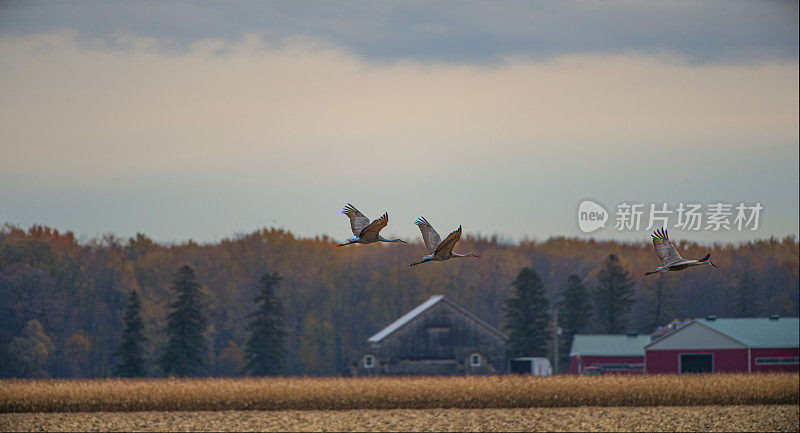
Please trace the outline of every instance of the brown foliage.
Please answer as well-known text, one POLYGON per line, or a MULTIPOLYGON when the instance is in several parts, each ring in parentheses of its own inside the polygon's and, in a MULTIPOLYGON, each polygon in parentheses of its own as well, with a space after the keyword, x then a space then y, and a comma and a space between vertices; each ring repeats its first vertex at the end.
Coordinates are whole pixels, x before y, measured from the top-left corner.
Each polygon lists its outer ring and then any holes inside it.
MULTIPOLYGON (((219 360, 230 341, 243 348, 247 337, 243 324, 253 310, 257 281, 265 272, 278 272, 284 279, 276 295, 282 299, 287 330, 287 374, 337 375, 343 373, 367 338, 433 294, 443 294, 495 327, 502 328, 502 305, 508 295, 511 282, 522 267, 532 266, 542 279, 551 305, 557 301, 558 290, 572 273, 584 278, 590 288, 597 285, 595 270, 610 253, 615 253, 634 279, 634 303, 629 331, 644 333, 672 320, 715 315, 728 318, 736 314, 737 296, 741 292, 744 264, 748 269, 746 289, 751 291, 754 315, 797 315, 800 249, 796 237, 707 246, 679 241, 680 252, 687 257, 702 257, 710 248, 714 262, 721 268, 692 269, 664 276, 661 302, 656 302, 658 278, 641 275, 658 264, 648 238, 634 244, 558 237, 539 242, 502 243, 495 238, 464 235, 459 250, 478 252, 480 259, 426 264, 412 268, 408 266, 425 249, 419 241, 406 245, 359 245, 336 249, 336 241, 327 237, 299 238, 284 230, 264 229, 209 244, 158 244, 140 233, 125 243, 111 235, 79 244, 72 235, 36 225, 29 232, 6 225, 0 231, 0 299, 7 300, 8 311, 0 316, 0 378, 15 375, 3 361, 3 351, 32 319, 38 320, 57 348, 64 348, 70 335, 83 333, 91 345, 88 360, 76 375, 63 349, 48 356, 48 374, 53 377, 101 377, 111 373, 115 364, 111 356, 121 337, 125 293, 134 288, 141 294, 148 358, 154 359, 166 342, 164 331, 170 295, 168 286, 178 268, 186 264, 193 267, 208 296, 210 360, 219 360)), ((212 372, 226 370, 212 365, 212 372)))

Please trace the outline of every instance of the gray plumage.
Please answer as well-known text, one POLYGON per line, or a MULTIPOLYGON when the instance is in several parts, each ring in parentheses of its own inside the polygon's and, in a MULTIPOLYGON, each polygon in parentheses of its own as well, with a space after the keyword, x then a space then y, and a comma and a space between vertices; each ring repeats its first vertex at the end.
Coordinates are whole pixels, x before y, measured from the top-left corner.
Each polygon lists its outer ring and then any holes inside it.
POLYGON ((351 204, 349 202, 341 212, 349 217, 352 232, 356 238, 348 238, 345 243, 336 245, 339 247, 357 243, 365 244, 377 242, 396 242, 405 243, 405 241, 398 239, 388 239, 384 238, 380 235, 380 231, 388 225, 388 213, 384 213, 381 217, 370 222, 368 218, 351 204))
POLYGON ((429 253, 428 255, 423 256, 422 260, 411 264, 413 266, 430 261, 440 261, 447 260, 451 258, 472 257, 478 257, 475 253, 459 254, 452 251, 455 245, 460 239, 462 232, 461 226, 456 230, 452 232, 441 242, 439 235, 428 221, 423 217, 421 217, 414 222, 420 229, 424 243, 429 253))
POLYGON ((716 268, 717 266, 710 262, 710 253, 701 259, 685 259, 680 256, 674 244, 669 238, 666 228, 657 229, 651 236, 655 251, 663 264, 654 271, 646 272, 645 275, 648 275, 661 272, 674 271, 679 271, 691 267, 710 264, 716 268))

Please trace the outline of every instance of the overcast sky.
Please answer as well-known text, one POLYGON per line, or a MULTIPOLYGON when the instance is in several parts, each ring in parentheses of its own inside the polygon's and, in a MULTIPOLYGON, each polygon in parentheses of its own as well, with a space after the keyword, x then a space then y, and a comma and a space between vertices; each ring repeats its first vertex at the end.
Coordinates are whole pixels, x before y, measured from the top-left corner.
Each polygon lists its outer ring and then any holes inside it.
POLYGON ((372 218, 388 210, 391 219, 383 234, 419 238, 413 219, 423 215, 443 234, 462 224, 465 232, 516 240, 561 235, 647 241, 647 211, 638 231, 614 229, 618 204, 631 203, 677 206, 682 203, 762 204, 758 230, 691 230, 670 226, 673 238, 723 243, 798 233, 798 2, 642 2, 620 1, 584 2, 75 2, 2 1, 0 9, 0 221, 23 226, 42 223, 88 238, 106 233, 129 236, 140 230, 162 242, 213 241, 266 226, 282 227, 305 237, 324 233, 341 240, 350 235, 346 217, 338 213, 348 201, 372 218), (584 199, 598 202, 611 213, 607 227, 586 235, 578 227, 577 208, 584 199))

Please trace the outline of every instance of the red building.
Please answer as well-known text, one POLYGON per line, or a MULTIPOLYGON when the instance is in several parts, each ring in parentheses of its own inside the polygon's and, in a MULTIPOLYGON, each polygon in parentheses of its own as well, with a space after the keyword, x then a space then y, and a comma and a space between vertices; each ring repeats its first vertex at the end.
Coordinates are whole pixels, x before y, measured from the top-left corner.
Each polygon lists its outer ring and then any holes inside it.
POLYGON ((694 373, 717 372, 772 372, 781 371, 798 372, 800 353, 799 345, 800 335, 798 318, 780 318, 776 316, 768 318, 717 318, 710 316, 705 319, 697 319, 654 341, 644 347, 646 373, 694 373))
POLYGON ((603 374, 615 373, 620 374, 644 374, 644 346, 651 342, 649 335, 627 334, 629 335, 575 335, 570 353, 570 374, 586 374, 592 372, 603 374))

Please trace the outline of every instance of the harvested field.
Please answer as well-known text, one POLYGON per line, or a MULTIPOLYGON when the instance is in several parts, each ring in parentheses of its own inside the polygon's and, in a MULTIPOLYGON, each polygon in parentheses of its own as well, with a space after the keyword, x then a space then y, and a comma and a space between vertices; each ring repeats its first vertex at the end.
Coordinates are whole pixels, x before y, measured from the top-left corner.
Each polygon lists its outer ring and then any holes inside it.
POLYGON ((798 431, 800 411, 797 405, 753 406, 632 407, 527 408, 523 409, 456 409, 321 411, 230 411, 208 412, 142 412, 40 413, 0 414, 0 430, 7 431, 267 431, 542 431, 782 431, 798 431))
POLYGON ((350 378, 288 378, 85 380, 0 380, 0 412, 163 411, 409 409, 456 408, 466 409, 595 406, 677 406, 798 404, 800 389, 797 374, 710 374, 706 375, 555 376, 546 378, 526 376, 350 378))

